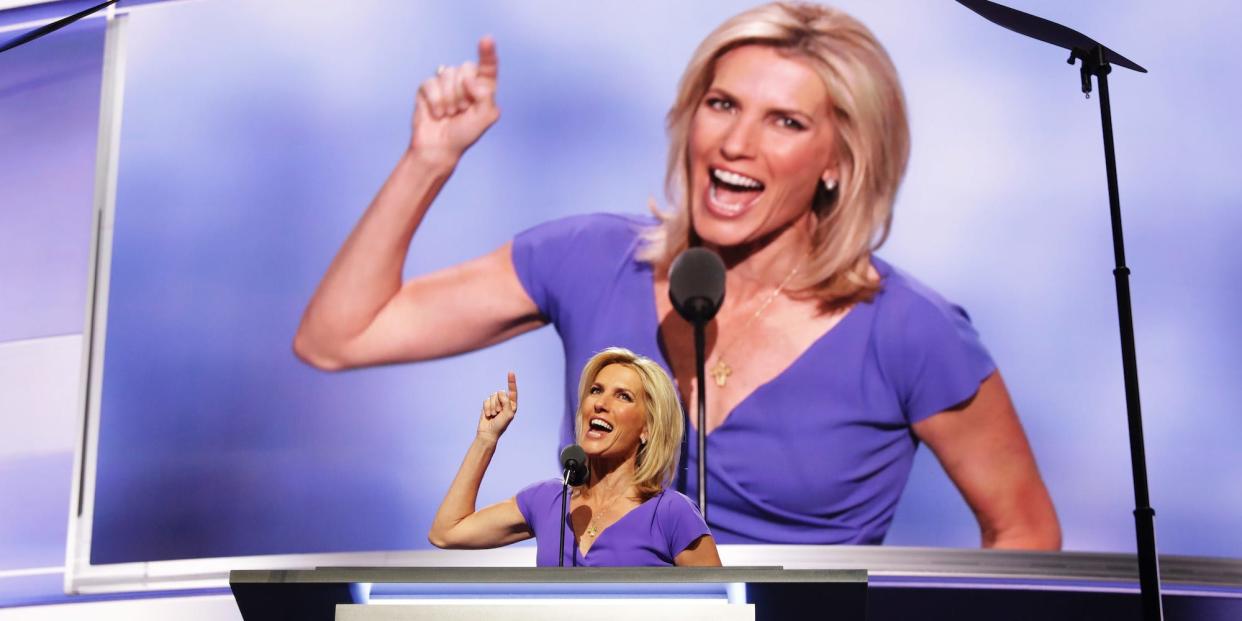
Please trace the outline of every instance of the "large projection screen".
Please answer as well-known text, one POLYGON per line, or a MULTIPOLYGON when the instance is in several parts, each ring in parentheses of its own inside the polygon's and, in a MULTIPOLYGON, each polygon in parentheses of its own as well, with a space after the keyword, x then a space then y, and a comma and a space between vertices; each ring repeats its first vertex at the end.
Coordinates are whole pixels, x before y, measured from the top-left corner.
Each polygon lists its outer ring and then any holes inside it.
MULTIPOLYGON (((325 374, 297 362, 289 348, 302 309, 333 255, 405 147, 415 89, 437 66, 472 59, 479 35, 494 34, 501 58, 500 121, 467 155, 419 231, 407 261, 407 276, 444 267, 494 249, 525 228, 560 216, 602 211, 643 214, 652 196, 663 202, 664 115, 690 51, 712 27, 752 2, 362 1, 346 3, 206 0, 147 5, 128 16, 123 112, 110 258, 99 294, 108 314, 94 341, 103 362, 85 502, 77 555, 83 568, 213 557, 425 549, 429 522, 473 433, 478 404, 515 369, 523 392, 522 415, 505 437, 479 497, 484 504, 505 498, 530 481, 553 476, 562 403, 562 349, 549 328, 483 351, 429 363, 325 374)), ((956 4, 894 1, 838 3, 872 28, 898 64, 909 103, 915 147, 889 242, 878 253, 965 307, 1004 372, 1062 520, 1067 550, 1134 551, 1130 478, 1098 109, 1078 93, 1078 76, 1059 51, 994 27, 956 4)), ((1111 79, 1133 285, 1152 492, 1162 553, 1242 557, 1242 540, 1231 533, 1242 518, 1239 389, 1234 347, 1242 333, 1226 311, 1238 304, 1239 249, 1228 239, 1242 221, 1228 158, 1209 152, 1225 132, 1242 144, 1238 128, 1214 125, 1242 86, 1214 81, 1215 96, 1191 97, 1207 78, 1184 70, 1204 60, 1149 30, 1177 28, 1182 36, 1227 38, 1207 25, 1237 10, 1222 3, 1193 23, 1166 22, 1160 4, 1058 2, 1016 6, 1071 23, 1149 67, 1149 76, 1117 71, 1111 79)), ((975 520, 929 452, 921 450, 887 544, 968 547, 979 545, 975 520)), ((1239 68, 1238 55, 1213 60, 1239 68)))

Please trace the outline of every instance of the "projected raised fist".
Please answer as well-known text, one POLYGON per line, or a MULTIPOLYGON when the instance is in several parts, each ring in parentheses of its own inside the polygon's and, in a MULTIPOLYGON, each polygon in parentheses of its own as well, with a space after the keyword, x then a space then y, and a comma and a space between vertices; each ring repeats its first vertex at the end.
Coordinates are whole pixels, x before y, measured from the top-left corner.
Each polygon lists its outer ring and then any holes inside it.
POLYGON ((499 117, 500 113, 495 101, 498 72, 498 59, 495 42, 489 35, 478 41, 478 62, 468 62, 455 66, 441 66, 434 75, 423 82, 419 89, 414 113, 411 149, 418 153, 455 159, 460 157, 499 117))

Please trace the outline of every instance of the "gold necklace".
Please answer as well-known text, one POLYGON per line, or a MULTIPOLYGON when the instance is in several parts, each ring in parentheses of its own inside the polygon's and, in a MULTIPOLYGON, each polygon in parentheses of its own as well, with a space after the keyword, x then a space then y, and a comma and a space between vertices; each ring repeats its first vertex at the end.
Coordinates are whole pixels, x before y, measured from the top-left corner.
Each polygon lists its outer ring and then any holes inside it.
POLYGON ((624 496, 624 493, 621 496, 615 497, 607 503, 601 507, 599 511, 594 515, 583 533, 583 537, 588 537, 593 539, 598 536, 602 529, 598 525, 616 502, 620 498, 624 496))
POLYGON ((719 388, 726 385, 728 376, 732 374, 732 368, 725 360, 725 356, 754 322, 779 295, 797 273, 801 264, 795 266, 785 278, 751 316, 738 332, 738 336, 717 354, 717 360, 710 372, 719 388))

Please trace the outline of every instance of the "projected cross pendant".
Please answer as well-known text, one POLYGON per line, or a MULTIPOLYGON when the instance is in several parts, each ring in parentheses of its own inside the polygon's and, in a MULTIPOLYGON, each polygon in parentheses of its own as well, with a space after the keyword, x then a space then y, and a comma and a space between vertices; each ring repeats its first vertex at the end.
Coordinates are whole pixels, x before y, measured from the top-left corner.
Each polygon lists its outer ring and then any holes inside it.
POLYGON ((710 372, 712 376, 713 376, 718 387, 724 387, 727 381, 727 377, 733 372, 721 357, 713 366, 710 372))

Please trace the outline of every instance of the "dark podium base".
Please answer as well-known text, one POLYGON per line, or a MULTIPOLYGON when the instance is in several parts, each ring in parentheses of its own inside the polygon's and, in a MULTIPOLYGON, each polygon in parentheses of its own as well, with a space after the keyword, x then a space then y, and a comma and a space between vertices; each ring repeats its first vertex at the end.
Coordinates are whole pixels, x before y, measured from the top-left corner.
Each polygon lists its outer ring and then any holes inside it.
POLYGON ((230 573, 230 585, 244 621, 334 621, 337 604, 365 604, 370 588, 400 593, 403 586, 412 596, 429 592, 452 592, 460 597, 485 596, 531 597, 531 591, 571 598, 610 595, 630 598, 665 597, 680 591, 703 594, 705 586, 724 594, 729 585, 744 585, 745 603, 754 604, 756 620, 811 619, 863 621, 867 618, 867 574, 860 570, 786 570, 779 568, 758 567, 754 568, 321 568, 313 570, 267 571, 235 571, 230 573))

